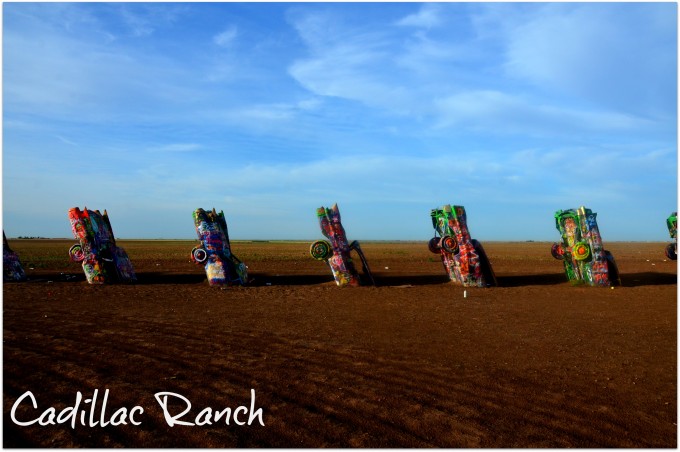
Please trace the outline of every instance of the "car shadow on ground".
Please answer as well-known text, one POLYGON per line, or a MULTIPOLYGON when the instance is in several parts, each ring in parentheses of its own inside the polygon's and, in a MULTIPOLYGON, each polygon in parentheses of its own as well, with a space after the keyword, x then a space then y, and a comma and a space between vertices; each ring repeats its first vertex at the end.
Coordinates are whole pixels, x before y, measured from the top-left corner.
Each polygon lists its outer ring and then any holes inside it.
MULTIPOLYGON (((277 285, 275 286, 288 285, 294 286, 303 285, 312 285, 334 283, 333 275, 311 275, 307 274, 297 275, 288 275, 252 274, 253 279, 248 286, 256 286, 277 285)), ((417 286, 421 286, 435 284, 446 284, 450 280, 444 275, 398 275, 394 276, 374 275, 375 285, 379 287, 400 286, 408 285, 417 286)))
POLYGON ((400 286, 409 285, 418 286, 444 284, 450 282, 448 276, 444 274, 430 275, 432 274, 422 275, 394 275, 374 274, 374 279, 377 286, 400 286))
POLYGON ((203 273, 175 273, 153 272, 140 272, 136 274, 137 278, 137 284, 141 285, 162 284, 197 284, 206 281, 206 275, 203 273))
POLYGON ((673 273, 644 272, 640 273, 636 273, 622 274, 620 275, 622 286, 627 287, 647 286, 654 285, 668 285, 677 284, 677 275, 673 273))
MULTIPOLYGON (((206 281, 206 274, 196 273, 148 272, 136 272, 137 282, 132 284, 142 285, 163 284, 194 284, 206 281)), ((67 273, 63 272, 58 273, 52 272, 36 272, 28 275, 27 283, 48 283, 57 282, 61 283, 65 282, 78 283, 86 283, 86 276, 82 273, 71 272, 67 273)), ((110 283, 104 285, 111 285, 119 283, 110 283)))
POLYGON ((564 273, 550 273, 552 274, 529 275, 496 276, 499 287, 514 287, 542 285, 556 285, 565 283, 567 280, 564 273))
MULTIPOLYGON (((285 285, 295 286, 325 284, 334 282, 332 275, 289 275, 251 274, 252 279, 248 286, 258 287, 272 285, 280 286, 285 285)), ((196 284, 207 283, 205 274, 199 273, 139 272, 137 276, 137 284, 141 285, 164 284, 196 284)), ((445 284, 451 282, 446 275, 373 275, 377 287, 401 286, 408 285, 419 286, 445 284)), ((512 287, 554 285, 569 283, 563 273, 552 274, 528 275, 497 276, 498 287, 512 287)), ((630 287, 677 284, 678 280, 677 275, 673 273, 643 272, 623 274, 620 276, 623 287, 630 287)), ((26 283, 72 282, 77 283, 85 282, 84 274, 70 273, 41 272, 29 276, 26 283)))
POLYGON ((249 275, 251 280, 247 286, 259 287, 273 285, 278 286, 289 285, 293 286, 321 284, 334 281, 332 275, 321 275, 293 274, 289 275, 279 274, 254 273, 249 275))
MULTIPOLYGON (((59 272, 31 271, 27 273, 27 278, 25 283, 42 283, 65 282, 84 282, 86 279, 84 273, 64 272, 59 272)), ((3 283, 16 283, 13 281, 6 281, 3 283)))

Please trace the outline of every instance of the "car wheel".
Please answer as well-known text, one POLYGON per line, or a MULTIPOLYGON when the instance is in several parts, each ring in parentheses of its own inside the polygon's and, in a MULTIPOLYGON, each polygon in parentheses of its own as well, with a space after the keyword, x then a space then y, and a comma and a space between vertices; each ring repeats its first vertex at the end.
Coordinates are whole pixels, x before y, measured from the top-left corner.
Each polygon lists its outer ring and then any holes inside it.
POLYGON ((554 242, 551 249, 551 253, 554 258, 559 260, 563 260, 564 258, 564 249, 561 244, 555 243, 554 242))
POLYGON ((665 250, 665 253, 668 258, 672 260, 677 260, 677 254, 676 245, 675 243, 672 243, 668 244, 665 250))
POLYGON ((437 254, 439 254, 441 249, 439 242, 440 239, 438 237, 434 237, 428 241, 428 248, 430 252, 437 254))
POLYGON ((331 244, 327 241, 323 240, 319 240, 312 243, 310 247, 310 253, 313 258, 317 260, 325 260, 329 258, 332 254, 332 249, 331 244))
POLYGON ((80 244, 75 244, 68 251, 70 259, 75 262, 82 262, 85 258, 85 253, 84 253, 80 244))
POLYGON ((583 242, 577 242, 572 249, 572 254, 575 260, 579 261, 583 261, 587 260, 590 256, 590 248, 587 243, 583 242))
POLYGON ((195 247, 192 249, 191 256, 192 259, 195 263, 200 264, 206 261, 208 257, 206 250, 200 247, 195 247))
POLYGON ((454 236, 446 235, 440 239, 439 243, 440 247, 444 249, 447 253, 456 254, 458 251, 458 244, 454 236))

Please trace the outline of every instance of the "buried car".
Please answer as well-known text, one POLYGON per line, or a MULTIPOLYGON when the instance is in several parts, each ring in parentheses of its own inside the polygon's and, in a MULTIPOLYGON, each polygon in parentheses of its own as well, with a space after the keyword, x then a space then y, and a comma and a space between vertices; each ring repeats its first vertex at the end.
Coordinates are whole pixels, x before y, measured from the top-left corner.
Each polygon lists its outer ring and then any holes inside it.
POLYGON ((319 240, 312 243, 309 251, 313 258, 326 262, 331 269, 335 281, 338 286, 358 286, 364 284, 376 285, 365 257, 358 241, 348 242, 345 233, 337 203, 330 208, 321 207, 316 210, 322 233, 329 240, 319 240), (363 276, 358 273, 351 256, 352 251, 356 252, 362 264, 363 276))
POLYGON ((574 284, 584 283, 594 286, 612 286, 621 284, 618 269, 613 256, 610 252, 604 249, 596 219, 596 213, 582 206, 577 209, 560 210, 555 213, 556 227, 561 235, 561 242, 552 244, 551 254, 556 258, 563 261, 567 279, 574 284))
POLYGON ((22 266, 17 253, 11 250, 3 230, 3 282, 16 281, 25 281, 27 278, 24 270, 22 266))
POLYGON ((666 221, 670 236, 675 242, 668 244, 665 250, 665 253, 668 258, 672 260, 677 260, 677 212, 673 212, 667 219, 666 221))
POLYGON ((218 214, 214 208, 210 212, 198 207, 193 213, 193 219, 200 244, 191 250, 191 260, 198 265, 204 265, 209 284, 213 286, 219 286, 239 284, 244 286, 248 281, 247 266, 232 253, 226 221, 222 210, 218 214))
POLYGON ((76 207, 68 210, 68 215, 74 237, 80 242, 71 247, 68 252, 72 261, 82 263, 82 267, 89 284, 120 283, 131 283, 136 282, 136 276, 131 261, 123 248, 117 246, 106 209, 102 215, 98 210, 90 210, 85 207, 83 211, 76 207))
POLYGON ((433 227, 436 235, 428 242, 428 247, 431 252, 440 255, 443 265, 450 279, 467 287, 482 287, 497 286, 497 281, 490 262, 482 246, 478 241, 471 238, 467 225, 466 214, 464 206, 456 206, 446 205, 441 208, 431 210, 431 218, 433 227))

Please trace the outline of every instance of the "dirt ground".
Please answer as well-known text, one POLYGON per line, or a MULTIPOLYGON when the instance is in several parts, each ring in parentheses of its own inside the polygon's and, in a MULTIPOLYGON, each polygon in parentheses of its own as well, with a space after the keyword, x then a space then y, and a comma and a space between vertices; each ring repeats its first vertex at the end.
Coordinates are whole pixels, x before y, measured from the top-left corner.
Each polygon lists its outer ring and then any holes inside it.
MULTIPOLYGON (((337 288, 326 265, 308 256, 309 243, 235 242, 232 251, 248 264, 253 281, 251 287, 209 288, 202 268, 189 262, 190 241, 119 241, 131 257, 140 281, 136 285, 89 286, 79 266, 67 260, 67 240, 10 240, 32 280, 3 285, 4 447, 491 447, 677 447, 677 266, 663 256, 665 243, 605 243, 618 262, 623 285, 614 289, 570 286, 559 263, 550 256, 550 243, 484 243, 501 287, 464 290, 447 279, 438 257, 428 252, 426 243, 366 243, 362 245, 378 287, 337 288), (81 401, 74 429, 63 411, 61 424, 20 426, 11 419, 12 406, 29 390, 34 395, 38 409, 25 397, 14 415, 20 423, 35 420, 52 406, 56 415, 75 404, 78 391, 86 400, 99 393, 93 419, 99 419, 103 394, 109 389, 105 420, 128 414, 137 406, 136 425, 88 425, 89 402, 81 401), (155 393, 176 393, 191 401, 191 411, 178 420, 206 425, 168 425, 155 393), (229 426, 223 419, 207 424, 208 406, 214 412, 232 408, 229 426)), ((181 413, 183 405, 175 395, 169 397, 172 416, 181 413)))

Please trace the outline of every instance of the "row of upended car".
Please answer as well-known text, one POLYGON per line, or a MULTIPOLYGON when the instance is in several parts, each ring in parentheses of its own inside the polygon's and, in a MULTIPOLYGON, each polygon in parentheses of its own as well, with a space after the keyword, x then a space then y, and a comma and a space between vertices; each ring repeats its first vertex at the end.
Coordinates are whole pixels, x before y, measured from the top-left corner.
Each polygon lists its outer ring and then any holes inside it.
MULTIPOLYGON (((551 247, 551 255, 563 262, 566 277, 571 283, 598 286, 620 285, 619 273, 613 255, 604 249, 594 212, 584 207, 576 209, 560 210, 555 213, 556 226, 562 239, 551 247)), ((491 264, 481 244, 472 238, 467 226, 466 212, 463 206, 446 205, 430 211, 434 236, 428 243, 429 250, 440 256, 444 269, 452 281, 467 287, 490 287, 498 284, 491 264)), ((79 241, 67 251, 71 260, 81 264, 87 280, 91 284, 118 283, 135 283, 136 276, 131 262, 123 248, 117 246, 106 209, 102 215, 98 210, 70 208, 68 214, 74 237, 79 241)), ((310 256, 328 265, 338 286, 376 285, 368 263, 358 241, 349 242, 342 224, 339 210, 337 204, 329 208, 321 207, 317 209, 317 216, 324 239, 313 242, 310 247, 310 256), (357 269, 353 255, 357 255, 361 264, 361 274, 357 269)), ((209 284, 213 286, 248 284, 248 267, 232 253, 226 220, 223 212, 209 211, 199 208, 192 213, 199 242, 191 251, 191 261, 204 266, 209 284)), ((17 254, 11 250, 3 233, 3 281, 24 281, 26 276, 17 254)), ((677 260, 677 211, 668 216, 666 224, 673 242, 666 247, 666 257, 677 260)))

